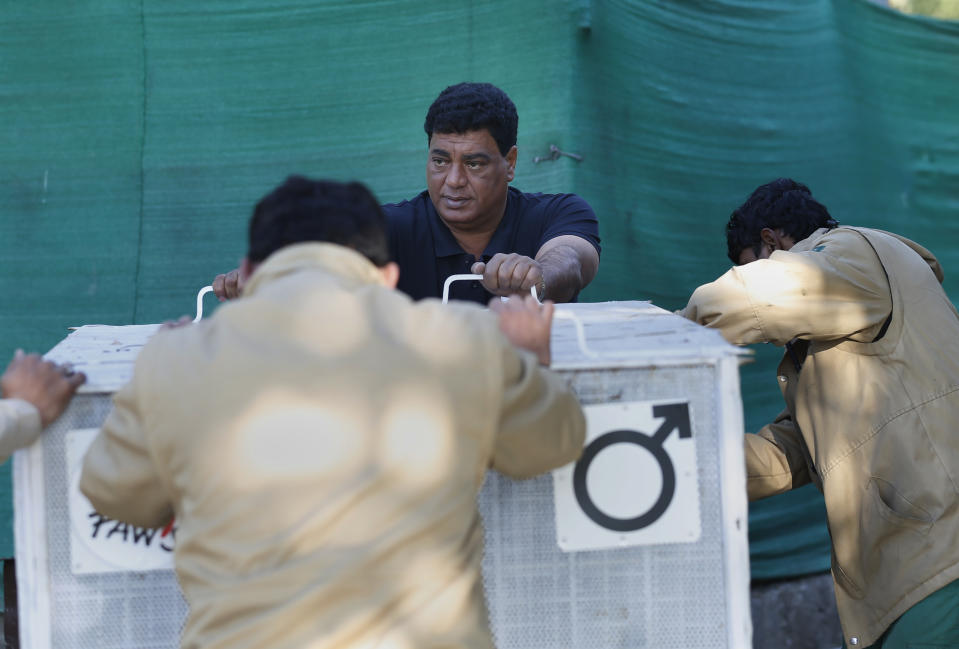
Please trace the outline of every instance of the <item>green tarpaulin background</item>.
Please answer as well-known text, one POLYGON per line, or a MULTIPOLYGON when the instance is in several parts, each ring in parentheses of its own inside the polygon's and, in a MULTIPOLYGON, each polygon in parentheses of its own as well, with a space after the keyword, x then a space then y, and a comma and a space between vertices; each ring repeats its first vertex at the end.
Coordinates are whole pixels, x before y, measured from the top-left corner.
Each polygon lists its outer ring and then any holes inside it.
MULTIPOLYGON (((445 2, 205 0, 3 1, 0 24, 0 357, 7 359, 16 347, 45 351, 65 336, 70 325, 148 323, 192 313, 194 294, 216 274, 234 266, 244 251, 244 227, 254 201, 291 173, 366 181, 384 202, 412 196, 423 188, 426 138, 421 128, 427 106, 444 86, 464 80, 488 80, 506 89, 520 109, 517 187, 529 191, 573 191, 590 201, 602 221, 603 264, 583 300, 649 299, 666 308, 680 308, 693 288, 727 269, 722 229, 729 212, 758 184, 784 174, 805 181, 841 222, 895 230, 922 242, 940 256, 954 300, 959 286, 959 222, 959 24, 905 16, 860 0, 551 0, 445 2), (532 164, 552 144, 585 157, 532 164)), ((766 578, 824 570, 829 566, 821 497, 807 489, 753 505, 750 520, 753 577, 766 578)), ((765 347, 741 374, 748 428, 754 430, 781 408, 772 373, 779 351, 765 347)), ((9 464, 0 475, 0 556, 12 555, 9 464)))

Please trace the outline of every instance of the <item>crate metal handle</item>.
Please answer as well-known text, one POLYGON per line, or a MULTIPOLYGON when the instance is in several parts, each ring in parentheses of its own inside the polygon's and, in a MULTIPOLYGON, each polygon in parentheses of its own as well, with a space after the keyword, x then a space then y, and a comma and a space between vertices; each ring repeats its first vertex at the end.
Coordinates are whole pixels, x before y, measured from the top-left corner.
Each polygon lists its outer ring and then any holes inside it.
POLYGON ((209 285, 200 289, 197 295, 196 302, 196 316, 193 321, 195 323, 201 320, 203 313, 203 299, 206 294, 213 291, 213 287, 209 285))
MULTIPOLYGON (((442 300, 443 304, 448 303, 450 286, 455 281, 477 281, 483 279, 483 275, 477 274, 455 274, 450 276, 445 280, 443 289, 442 300)), ((539 302, 541 302, 534 285, 530 290, 532 296, 539 302)), ((500 298, 505 301, 507 297, 504 296, 500 298)))
MULTIPOLYGON (((580 350, 586 357, 593 358, 598 358, 599 354, 591 350, 586 343, 585 329, 583 324, 579 317, 573 312, 564 310, 556 309, 554 312, 554 319, 570 320, 575 328, 577 339, 577 343, 580 350)), ((455 281, 474 281, 481 280, 484 276, 477 274, 455 274, 448 277, 444 282, 443 295, 442 300, 444 304, 448 302, 449 289, 451 284, 455 281)), ((531 286, 531 295, 539 301, 539 296, 537 295, 536 286, 531 286)), ((503 296, 503 300, 508 299, 503 296)))
MULTIPOLYGON (((581 352, 587 357, 596 358, 598 354, 589 349, 586 340, 584 327, 581 321, 572 311, 556 310, 554 314, 554 319, 570 320, 576 329, 577 342, 581 352)), ((454 274, 445 279, 443 291, 443 304, 447 303, 450 285, 455 281, 472 281, 481 280, 483 276, 476 274, 454 274)), ((203 311, 203 299, 205 295, 213 291, 213 287, 208 285, 199 290, 196 300, 196 316, 192 322, 196 323, 202 319, 203 311)), ((539 301, 535 285, 531 289, 531 295, 539 301)))

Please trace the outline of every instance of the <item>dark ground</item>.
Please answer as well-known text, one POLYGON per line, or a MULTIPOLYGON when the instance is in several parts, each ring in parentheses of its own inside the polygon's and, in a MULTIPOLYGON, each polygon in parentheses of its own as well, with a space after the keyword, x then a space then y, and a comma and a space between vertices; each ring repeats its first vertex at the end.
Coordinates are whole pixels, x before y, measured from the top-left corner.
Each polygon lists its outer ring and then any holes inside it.
POLYGON ((751 608, 753 628, 753 649, 838 649, 842 643, 842 635, 837 612, 831 576, 829 572, 792 579, 760 582, 753 581, 751 589, 751 608))

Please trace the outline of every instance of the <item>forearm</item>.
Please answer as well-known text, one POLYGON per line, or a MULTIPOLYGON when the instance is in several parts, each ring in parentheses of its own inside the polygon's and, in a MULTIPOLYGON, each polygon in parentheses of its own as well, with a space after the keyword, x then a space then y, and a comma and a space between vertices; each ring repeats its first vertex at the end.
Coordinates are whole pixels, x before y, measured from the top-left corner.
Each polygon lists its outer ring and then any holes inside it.
POLYGON ((506 373, 503 407, 492 466, 502 473, 514 478, 528 478, 561 466, 577 459, 582 452, 585 433, 585 418, 577 399, 561 377, 536 366, 531 356, 525 357, 510 350, 504 350, 506 373))
POLYGON ((94 439, 84 459, 80 482, 80 490, 90 501, 98 512, 109 517, 142 527, 162 527, 173 517, 173 508, 169 492, 159 474, 149 451, 132 387, 128 385, 116 395, 114 409, 108 416, 100 432, 94 439))
POLYGON ((733 344, 743 345, 761 342, 773 342, 783 345, 782 341, 771 341, 763 330, 747 290, 734 271, 730 271, 711 283, 702 285, 694 292, 685 308, 680 313, 685 317, 702 325, 718 329, 726 340, 733 344))
POLYGON ((800 433, 785 410, 774 422, 766 426, 756 434, 747 434, 744 441, 747 476, 747 493, 751 501, 785 492, 811 482, 802 439, 800 433))
POLYGON ((583 240, 582 244, 560 243, 544 248, 537 256, 536 260, 541 266, 546 289, 546 296, 538 295, 540 299, 550 299, 556 302, 569 302, 594 278, 598 268, 598 256, 590 244, 583 240))
POLYGON ((0 463, 6 461, 14 451, 32 444, 40 434, 42 427, 38 410, 29 402, 19 399, 0 399, 0 463))
POLYGON ((859 342, 869 342, 875 339, 892 308, 891 296, 883 267, 871 248, 863 251, 859 240, 845 241, 859 235, 845 233, 842 243, 834 245, 824 238, 827 243, 807 252, 776 251, 767 259, 758 260, 732 269, 716 280, 697 289, 683 313, 687 317, 701 324, 719 329, 727 340, 735 344, 766 342, 782 345, 794 338, 823 341, 849 339, 859 342))

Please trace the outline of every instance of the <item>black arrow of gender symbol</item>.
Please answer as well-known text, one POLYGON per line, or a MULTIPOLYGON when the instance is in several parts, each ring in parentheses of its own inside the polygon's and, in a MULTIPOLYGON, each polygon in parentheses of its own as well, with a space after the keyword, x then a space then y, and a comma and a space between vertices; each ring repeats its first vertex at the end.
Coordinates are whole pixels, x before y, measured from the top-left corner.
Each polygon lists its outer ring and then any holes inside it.
POLYGON ((678 429, 680 438, 688 438, 692 437, 691 427, 687 403, 676 403, 672 404, 665 404, 655 405, 652 410, 654 418, 664 418, 664 421, 654 435, 653 438, 661 445, 674 429, 678 429))
POLYGON ((664 420, 655 433, 649 436, 639 431, 625 429, 608 432, 598 437, 588 444, 574 469, 573 478, 574 494, 583 512, 598 525, 614 531, 629 532, 644 528, 659 519, 669 506, 674 495, 676 483, 675 472, 671 459, 663 447, 663 443, 673 431, 678 429, 680 438, 691 438, 692 434, 687 403, 653 405, 653 416, 664 420), (659 465, 662 476, 662 487, 658 499, 649 510, 637 517, 626 519, 609 516, 600 510, 592 500, 588 492, 586 481, 589 466, 598 454, 607 447, 619 443, 631 443, 641 446, 653 455, 659 465))

